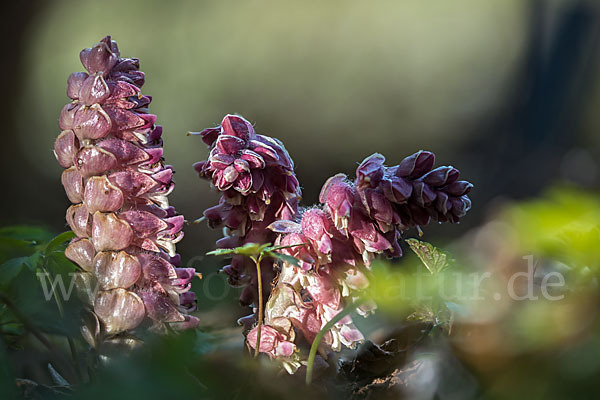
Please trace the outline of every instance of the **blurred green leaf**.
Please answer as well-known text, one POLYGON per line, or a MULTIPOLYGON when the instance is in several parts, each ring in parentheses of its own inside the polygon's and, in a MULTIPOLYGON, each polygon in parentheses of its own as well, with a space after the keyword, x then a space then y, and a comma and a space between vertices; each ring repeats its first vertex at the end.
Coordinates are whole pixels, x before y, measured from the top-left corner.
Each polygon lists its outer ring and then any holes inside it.
POLYGON ((0 230, 0 238, 9 238, 27 241, 31 241, 39 243, 47 241, 51 239, 52 235, 48 230, 37 226, 19 225, 15 226, 1 227, 0 230))
POLYGON ((449 258, 447 254, 429 243, 417 240, 418 239, 407 239, 406 241, 431 274, 439 273, 449 266, 449 258))
POLYGON ((55 237, 50 241, 48 243, 45 247, 44 253, 45 252, 47 254, 59 248, 66 242, 70 240, 75 237, 75 233, 71 231, 67 231, 60 234, 55 237))
POLYGON ((236 254, 250 256, 258 256, 263 250, 269 246, 269 244, 247 243, 242 246, 236 248, 228 249, 216 249, 205 254, 209 255, 213 255, 218 256, 223 255, 236 254))
POLYGON ((0 265, 0 289, 10 284, 15 277, 20 273, 28 258, 29 257, 20 257, 9 260, 0 265))
POLYGON ((34 242, 25 240, 12 238, 0 237, 0 262, 6 261, 10 259, 24 256, 28 256, 32 254, 36 251, 36 246, 34 242))
POLYGON ((572 188, 558 187, 548 192, 543 198, 521 203, 510 208, 505 214, 505 219, 514 230, 518 244, 522 251, 554 258, 580 270, 584 267, 588 267, 596 273, 600 272, 600 197, 596 194, 572 188))

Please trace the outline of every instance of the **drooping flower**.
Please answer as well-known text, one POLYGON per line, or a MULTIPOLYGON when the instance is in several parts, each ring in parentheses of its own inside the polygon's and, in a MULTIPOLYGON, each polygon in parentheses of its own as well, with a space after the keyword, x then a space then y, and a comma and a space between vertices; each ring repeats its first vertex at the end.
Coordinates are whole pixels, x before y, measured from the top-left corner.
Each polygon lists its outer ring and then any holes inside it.
POLYGON ((94 345, 98 345, 102 337, 126 334, 143 325, 163 332, 167 324, 177 328, 194 327, 199 321, 187 313, 195 309, 194 293, 189 291, 194 269, 176 267, 180 260, 174 246, 183 236, 184 217, 169 206, 167 196, 174 188, 172 167, 163 163, 162 127, 155 125, 156 116, 149 113, 150 97, 140 93, 146 77, 139 69, 139 59, 121 58, 116 42, 107 36, 91 48, 81 50, 80 59, 87 72, 75 72, 68 77, 67 95, 73 100, 62 109, 59 122, 62 131, 55 142, 54 151, 59 164, 65 169, 61 179, 69 200, 74 204, 67 210, 66 220, 76 236, 66 249, 66 256, 82 268, 78 280, 86 285, 95 324, 83 327, 84 336, 94 345))

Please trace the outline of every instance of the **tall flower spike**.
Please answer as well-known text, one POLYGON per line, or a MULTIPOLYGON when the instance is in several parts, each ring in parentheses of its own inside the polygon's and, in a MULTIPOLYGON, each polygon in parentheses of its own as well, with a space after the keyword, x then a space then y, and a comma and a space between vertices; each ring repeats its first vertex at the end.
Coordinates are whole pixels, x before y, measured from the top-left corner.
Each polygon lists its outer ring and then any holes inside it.
POLYGON ((66 249, 66 256, 82 268, 77 280, 87 286, 87 295, 93 315, 91 323, 82 328, 85 337, 93 346, 131 334, 133 330, 146 327, 163 332, 168 324, 176 328, 195 327, 199 320, 187 313, 195 309, 194 294, 188 290, 195 271, 189 268, 176 268, 180 260, 174 246, 183 236, 184 217, 169 206, 167 196, 173 189, 173 168, 163 163, 162 128, 154 124, 156 116, 149 113, 150 96, 143 95, 140 90, 145 80, 144 73, 139 70, 139 59, 121 58, 116 42, 107 36, 91 48, 81 50, 80 59, 87 72, 74 72, 67 80, 67 94, 72 100, 61 112, 59 123, 62 131, 55 142, 54 151, 59 164, 65 169, 61 179, 68 197, 73 204, 67 211, 67 221, 76 236, 66 249), (94 293, 95 281, 99 290, 94 293))
MULTIPOLYGON (((241 116, 227 114, 218 127, 208 129, 192 134, 199 135, 210 148, 208 160, 197 162, 194 167, 201 177, 211 181, 214 187, 222 193, 219 204, 204 211, 204 215, 212 228, 225 227, 229 234, 217 242, 218 247, 230 248, 249 243, 273 243, 277 235, 266 227, 278 220, 293 220, 297 213, 297 206, 301 193, 294 171, 293 163, 283 144, 276 139, 256 133, 252 124, 241 116)), ((243 287, 240 300, 243 305, 256 307, 258 300, 258 282, 255 265, 252 261, 243 256, 234 256, 230 265, 225 266, 222 271, 228 275, 229 283, 234 286, 243 287)), ((275 273, 272 259, 264 259, 261 264, 262 270, 263 289, 267 298, 275 273)))

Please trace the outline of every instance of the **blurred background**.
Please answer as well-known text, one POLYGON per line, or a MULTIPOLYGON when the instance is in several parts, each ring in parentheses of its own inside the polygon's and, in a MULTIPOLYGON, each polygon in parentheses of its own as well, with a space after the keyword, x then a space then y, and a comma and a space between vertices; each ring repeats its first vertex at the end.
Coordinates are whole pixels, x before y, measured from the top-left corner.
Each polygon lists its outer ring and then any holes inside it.
MULTIPOLYGON (((78 52, 109 34, 118 42, 123 57, 139 57, 147 80, 142 92, 153 96, 151 110, 164 128, 165 158, 176 169, 176 189, 170 197, 172 205, 191 222, 219 199, 206 182, 199 180, 191 164, 207 157, 207 149, 198 137, 187 137, 186 133, 217 125, 226 113, 239 113, 255 124, 257 132, 282 139, 295 162, 306 205, 315 203, 324 180, 340 171, 352 175, 359 161, 376 151, 383 153, 391 166, 421 148, 435 152, 438 165, 453 165, 476 187, 471 193, 474 208, 459 226, 433 226, 425 228, 425 240, 442 244, 462 236, 464 242, 502 234, 499 230, 476 231, 506 202, 536 197, 556 183, 569 183, 588 190, 599 188, 600 124, 600 2, 593 0, 445 0, 311 1, 142 1, 30 0, 3 5, 2 115, 3 129, 0 161, 4 185, 0 224, 37 224, 58 232, 66 229, 64 215, 69 202, 60 183, 61 170, 52 153, 60 110, 66 102, 66 80, 71 72, 82 70, 78 52)), ((193 260, 198 270, 208 274, 218 269, 220 261, 202 258, 220 235, 202 224, 186 226, 184 239, 177 247, 184 260, 193 260)), ((229 294, 230 304, 235 305, 235 293, 229 294)))
MULTIPOLYGON (((60 182, 61 169, 52 153, 60 109, 66 102, 66 79, 71 72, 83 70, 77 54, 109 34, 118 42, 123 56, 139 57, 147 78, 144 93, 154 96, 151 109, 165 129, 165 159, 175 167, 177 187, 171 197, 172 204, 191 221, 201 216, 203 210, 218 201, 207 182, 199 180, 191 165, 207 156, 206 146, 197 138, 185 136, 187 132, 217 125, 226 113, 239 113, 254 123, 258 132, 282 139, 293 158, 304 193, 304 205, 314 204, 324 180, 338 172, 353 174, 358 162, 375 151, 383 153, 391 165, 422 148, 436 153, 438 165, 454 165, 474 184, 472 213, 460 225, 427 228, 430 236, 447 237, 478 223, 497 198, 518 198, 536 195, 550 183, 567 179, 586 186, 598 185, 600 74, 599 66, 600 4, 594 1, 562 0, 444 1, 263 1, 71 1, 33 0, 5 5, 2 113, 4 128, 1 160, 4 185, 0 223, 43 223, 57 230, 65 228, 64 213, 69 204, 60 182)), ((186 238, 178 247, 185 259, 209 251, 217 235, 202 224, 186 228, 186 238)))

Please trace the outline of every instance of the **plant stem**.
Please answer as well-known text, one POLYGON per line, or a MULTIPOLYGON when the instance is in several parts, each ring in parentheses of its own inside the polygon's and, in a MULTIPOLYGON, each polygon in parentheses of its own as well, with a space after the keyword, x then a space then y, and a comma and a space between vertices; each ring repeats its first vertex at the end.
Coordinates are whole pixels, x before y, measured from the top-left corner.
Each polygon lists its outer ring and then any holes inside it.
POLYGON ((349 304, 341 311, 329 321, 325 325, 318 333, 315 338, 311 346, 309 355, 307 363, 306 378, 306 384, 310 386, 312 379, 313 369, 314 363, 316 356, 317 351, 322 340, 327 333, 334 325, 361 305, 365 302, 365 299, 360 298, 355 301, 349 304))
POLYGON ((263 301, 262 284, 261 269, 260 264, 262 260, 262 255, 257 258, 252 258, 256 265, 257 272, 258 286, 258 314, 257 335, 257 339, 254 358, 257 358, 259 354, 261 334, 263 317, 263 301))

